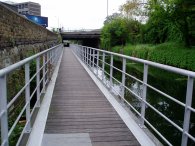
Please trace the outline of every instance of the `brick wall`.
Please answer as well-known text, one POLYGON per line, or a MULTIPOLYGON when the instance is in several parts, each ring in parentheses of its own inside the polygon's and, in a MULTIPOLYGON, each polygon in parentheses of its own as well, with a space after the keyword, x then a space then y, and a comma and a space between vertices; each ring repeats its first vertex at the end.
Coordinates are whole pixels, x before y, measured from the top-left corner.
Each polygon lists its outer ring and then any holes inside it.
POLYGON ((58 44, 58 35, 28 20, 22 16, 14 12, 5 6, 0 3, 0 68, 2 68, 6 66, 16 62, 28 56, 29 52, 38 52, 42 50, 46 49, 54 45, 58 44))

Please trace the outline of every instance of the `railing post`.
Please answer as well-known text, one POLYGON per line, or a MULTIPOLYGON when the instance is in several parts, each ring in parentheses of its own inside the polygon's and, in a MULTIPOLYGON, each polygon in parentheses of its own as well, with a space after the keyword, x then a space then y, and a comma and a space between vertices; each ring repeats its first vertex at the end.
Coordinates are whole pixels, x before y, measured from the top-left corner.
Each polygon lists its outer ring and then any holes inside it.
POLYGON ((84 63, 84 47, 82 45, 82 59, 84 63))
POLYGON ((142 97, 141 112, 141 125, 139 126, 144 127, 144 120, 145 116, 146 104, 145 104, 147 93, 147 87, 146 83, 147 85, 148 71, 148 65, 146 64, 144 64, 144 68, 143 81, 143 88, 142 97))
POLYGON ((88 64, 89 60, 88 58, 89 54, 89 50, 88 47, 86 47, 87 51, 87 65, 90 65, 88 64))
POLYGON ((92 49, 90 47, 90 52, 89 59, 89 63, 90 65, 88 66, 92 67, 91 63, 92 63, 91 59, 92 55, 92 49))
POLYGON ((94 69, 95 57, 95 50, 93 48, 93 61, 92 66, 93 64, 93 71, 94 69))
POLYGON ((122 77, 122 90, 121 95, 124 100, 125 97, 125 86, 126 74, 125 76, 126 70, 126 58, 123 58, 123 65, 122 72, 123 70, 122 77))
POLYGON ((79 50, 79 54, 81 61, 83 57, 82 56, 82 46, 80 46, 79 50))
POLYGON ((81 48, 81 59, 84 63, 84 50, 82 45, 81 48))
POLYGON ((99 67, 98 69, 99 65, 99 51, 97 51, 97 61, 96 65, 97 71, 97 76, 98 74, 99 67))
POLYGON ((30 109, 30 82, 29 84, 30 78, 30 67, 28 62, 26 65, 25 63, 25 84, 28 84, 25 89, 25 98, 27 106, 26 107, 26 122, 27 120, 26 124, 27 123, 26 127, 25 132, 28 133, 31 131, 31 124, 30 109))
POLYGON ((40 57, 37 57, 36 62, 36 71, 37 73, 36 78, 37 92, 37 107, 40 107, 40 70, 39 72, 40 66, 40 57))
POLYGON ((51 50, 52 54, 52 63, 54 66, 55 62, 54 51, 55 50, 51 50))
POLYGON ((191 107, 192 101, 193 89, 193 85, 194 79, 192 77, 188 77, 187 85, 186 100, 185 108, 184 121, 183 126, 182 141, 181 146, 187 146, 188 138, 186 134, 184 133, 188 133, 189 130, 190 120, 191 111, 188 108, 188 106, 191 107))
POLYGON ((80 54, 80 58, 83 62, 83 49, 81 45, 79 51, 80 54))
POLYGON ((43 90, 44 94, 46 90, 45 88, 46 80, 45 75, 46 77, 46 69, 45 71, 46 66, 45 61, 46 63, 45 59, 46 61, 45 56, 45 54, 43 54, 43 90))
POLYGON ((85 64, 85 49, 86 48, 82 47, 83 55, 83 61, 85 64))
POLYGON ((8 136, 8 120, 7 105, 7 90, 6 75, 2 76, 0 78, 0 91, 1 89, 0 94, 0 115, 2 112, 1 123, 1 141, 3 146, 7 146, 9 145, 8 136))
POLYGON ((52 51, 49 51, 49 54, 50 58, 49 56, 50 60, 50 65, 52 65, 52 51))
POLYGON ((50 62, 50 66, 52 64, 52 60, 51 55, 52 57, 52 51, 50 49, 49 54, 50 62))
POLYGON ((48 60, 50 59, 49 55, 50 57, 49 52, 47 52, 47 81, 49 81, 49 77, 50 67, 50 61, 48 60))
POLYGON ((110 67, 110 90, 112 90, 113 82, 113 55, 111 54, 110 67))
POLYGON ((86 65, 86 47, 84 47, 84 62, 86 65))
POLYGON ((57 56, 56 58, 57 54, 56 51, 57 53, 57 49, 54 49, 53 52, 54 63, 52 64, 56 65, 57 61, 57 56))
POLYGON ((102 80, 104 83, 104 76, 105 64, 105 53, 103 52, 102 67, 102 80))

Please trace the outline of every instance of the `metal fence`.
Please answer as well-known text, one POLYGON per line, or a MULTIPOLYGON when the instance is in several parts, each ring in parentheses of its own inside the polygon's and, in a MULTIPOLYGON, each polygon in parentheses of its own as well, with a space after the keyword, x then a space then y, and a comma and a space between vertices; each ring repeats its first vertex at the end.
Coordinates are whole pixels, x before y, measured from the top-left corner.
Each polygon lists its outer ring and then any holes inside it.
POLYGON ((145 123, 168 145, 172 145, 169 140, 166 139, 145 117, 146 107, 150 108, 169 123, 177 129, 182 133, 181 146, 187 146, 189 138, 195 145, 195 137, 189 133, 189 127, 190 123, 191 113, 195 114, 195 110, 192 106, 193 86, 195 76, 195 72, 189 71, 182 69, 149 61, 132 57, 111 52, 94 48, 84 46, 76 45, 71 45, 75 53, 94 73, 101 80, 105 83, 103 80, 106 74, 109 78, 109 88, 113 89, 113 81, 118 82, 122 87, 122 92, 118 94, 121 98, 141 119, 140 126, 144 127, 145 123), (148 70, 149 66, 164 70, 188 77, 187 78, 187 85, 185 102, 184 103, 171 96, 164 92, 154 87, 148 83, 148 70), (181 106, 185 109, 183 121, 183 126, 180 126, 160 111, 147 101, 147 89, 149 88, 158 93, 162 95, 168 99, 181 106), (131 61, 143 64, 143 81, 130 74, 126 72, 126 61, 131 61), (143 87, 141 95, 138 95, 131 90, 126 84, 125 86, 125 81, 127 77, 131 78, 141 83, 143 87), (141 109, 140 112, 132 106, 131 103, 126 100, 124 96, 124 92, 125 90, 129 91, 136 98, 140 101, 141 109), (117 68, 113 64, 113 57, 118 57, 122 62, 122 69, 117 68), (113 69, 117 70, 122 73, 122 77, 121 81, 113 77, 113 69), (102 77, 98 76, 98 73, 94 71, 94 66, 102 71, 102 77), (110 72, 106 71, 104 66, 109 66, 110 72), (105 59, 106 57, 110 60, 108 64, 105 59))
POLYGON ((16 126, 23 115, 26 117, 26 123, 16 144, 16 146, 18 146, 20 143, 25 132, 26 133, 30 133, 32 128, 32 116, 34 112, 37 107, 40 107, 41 97, 46 90, 46 88, 50 80, 51 74, 52 76, 52 71, 57 63, 58 60, 63 50, 63 45, 61 44, 41 52, 12 65, 0 70, 0 111, 1 133, 1 146, 9 146, 9 139, 16 127, 16 126), (7 97, 7 84, 7 80, 8 74, 17 70, 19 68, 23 68, 25 73, 25 84, 15 96, 8 102, 7 97), (16 119, 13 123, 12 125, 8 125, 9 121, 10 120, 8 116, 9 108, 11 108, 17 100, 22 94, 22 93, 26 93, 24 98, 25 104, 22 108, 16 119), (36 62, 36 73, 30 77, 31 69, 31 64, 33 61, 36 62), (35 91, 30 91, 30 85, 33 80, 36 80, 36 86, 34 90, 35 91), (33 97, 34 95, 36 98, 36 101, 32 108, 31 106, 31 101, 33 97))

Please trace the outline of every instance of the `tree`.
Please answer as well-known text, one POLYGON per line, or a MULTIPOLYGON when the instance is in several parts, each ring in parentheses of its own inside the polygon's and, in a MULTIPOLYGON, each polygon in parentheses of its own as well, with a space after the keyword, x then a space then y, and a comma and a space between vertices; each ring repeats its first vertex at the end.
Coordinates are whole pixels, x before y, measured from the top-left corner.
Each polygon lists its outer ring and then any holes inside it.
MULTIPOLYGON (((148 0, 148 6, 149 14, 148 12, 149 20, 147 24, 147 25, 151 26, 151 30, 148 32, 154 32, 158 34, 164 34, 161 36, 159 36, 162 41, 162 36, 164 39, 164 41, 169 39, 172 37, 173 40, 179 36, 180 36, 186 47, 190 46, 190 35, 191 29, 190 31, 190 26, 193 26, 192 23, 194 19, 194 13, 195 1, 193 0, 148 0)), ((158 42, 161 43, 161 41, 158 42)))
POLYGON ((122 14, 120 13, 114 13, 111 15, 107 16, 105 22, 104 20, 104 25, 109 23, 116 19, 122 18, 122 14))
POLYGON ((126 19, 127 18, 118 18, 111 21, 110 22, 105 24, 102 30, 101 35, 101 46, 104 48, 109 49, 114 46, 119 45, 123 47, 127 42, 135 43, 139 39, 140 29, 141 24, 138 21, 126 19))
POLYGON ((111 46, 112 47, 116 45, 123 45, 121 46, 125 45, 126 42, 128 38, 128 32, 126 19, 121 18, 117 18, 106 24, 104 26, 101 33, 101 45, 104 49, 105 48, 109 50, 111 46))
POLYGON ((147 13, 145 8, 145 4, 147 4, 140 1, 142 0, 127 0, 127 2, 125 4, 121 5, 119 9, 124 16, 128 19, 133 19, 138 20, 142 22, 144 22, 146 19, 147 13))
POLYGON ((193 0, 175 0, 174 3, 174 7, 172 7, 173 9, 172 15, 174 20, 178 22, 180 31, 182 32, 185 45, 187 46, 185 47, 190 47, 190 32, 193 31, 194 27, 190 28, 190 26, 193 26, 192 22, 193 23, 195 19, 195 1, 193 0))

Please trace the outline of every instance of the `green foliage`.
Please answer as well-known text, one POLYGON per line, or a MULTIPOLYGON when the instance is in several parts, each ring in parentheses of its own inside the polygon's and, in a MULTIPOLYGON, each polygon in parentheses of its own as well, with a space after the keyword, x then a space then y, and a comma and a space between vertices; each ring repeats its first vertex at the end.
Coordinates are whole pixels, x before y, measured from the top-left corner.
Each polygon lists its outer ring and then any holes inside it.
POLYGON ((137 38, 139 38, 140 27, 141 25, 140 23, 134 20, 130 20, 123 18, 117 18, 115 19, 114 19, 110 22, 105 24, 102 30, 101 35, 101 47, 104 48, 109 49, 109 48, 117 45, 121 45, 124 46, 128 41, 133 43, 137 41, 137 38))
POLYGON ((102 30, 101 43, 102 47, 108 49, 112 48, 112 51, 120 53, 161 63, 186 69, 195 71, 195 53, 193 45, 195 45, 195 0, 148 0, 145 6, 144 11, 148 15, 148 19, 145 24, 141 24, 140 22, 133 20, 130 17, 137 14, 141 15, 139 8, 140 8, 140 4, 139 0, 135 0, 131 1, 127 0, 126 4, 121 6, 121 11, 124 16, 120 18, 112 17, 109 22, 105 24, 102 30), (144 44, 142 45, 134 45, 136 44, 144 44))
POLYGON ((123 16, 119 13, 114 13, 111 15, 107 16, 105 22, 104 20, 104 25, 105 25, 111 22, 116 19, 121 18, 123 16))
MULTIPOLYGON (((134 45, 128 44, 128 45, 124 47, 124 54, 127 55, 139 58, 150 60, 156 62, 173 66, 190 70, 195 71, 195 59, 194 61, 195 55, 195 50, 193 49, 186 49, 182 44, 178 43, 162 43, 164 44, 154 45, 148 45, 150 44, 142 45, 134 45)), ((118 53, 118 49, 121 47, 119 46, 113 48, 112 51, 117 51, 118 53)))
POLYGON ((117 45, 124 45, 126 42, 128 38, 128 37, 127 20, 122 18, 119 18, 115 19, 109 23, 106 24, 103 28, 101 34, 101 46, 104 48, 109 49, 109 48, 114 46, 117 45))
POLYGON ((193 0, 148 0, 147 3, 141 3, 140 0, 135 0, 131 1, 127 0, 127 2, 120 7, 121 15, 123 14, 123 18, 118 13, 112 15, 107 18, 105 25, 103 28, 101 40, 102 42, 102 47, 107 48, 112 47, 121 43, 121 39, 125 42, 132 43, 130 44, 143 43, 158 44, 167 42, 171 41, 183 43, 187 47, 194 45, 195 39, 195 1, 193 0), (148 20, 145 24, 141 24, 141 23, 131 19, 135 18, 141 21, 143 20, 138 18, 148 15, 148 20), (126 38, 121 38, 125 35, 117 35, 116 31, 122 32, 122 34, 125 34, 126 38), (125 23, 121 23, 122 19, 125 23), (125 29, 127 34, 124 33, 125 29), (125 21, 124 16, 126 19, 125 21))
POLYGON ((193 0, 187 0, 189 1, 183 0, 165 0, 167 1, 161 0, 156 1, 152 0, 148 0, 149 4, 148 6, 149 14, 148 12, 149 19, 146 25, 145 32, 145 41, 149 43, 163 43, 167 41, 175 41, 180 42, 182 41, 188 48, 190 45, 190 37, 193 37, 191 33, 192 32, 192 24, 195 17, 194 16, 194 11, 195 1, 193 0))

